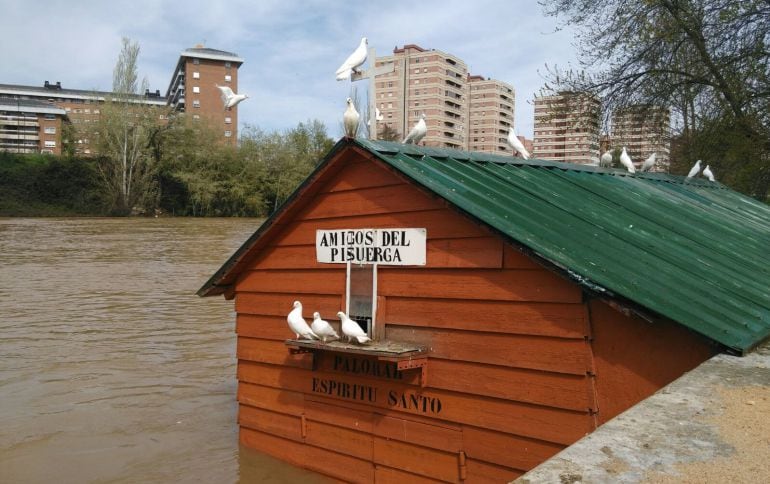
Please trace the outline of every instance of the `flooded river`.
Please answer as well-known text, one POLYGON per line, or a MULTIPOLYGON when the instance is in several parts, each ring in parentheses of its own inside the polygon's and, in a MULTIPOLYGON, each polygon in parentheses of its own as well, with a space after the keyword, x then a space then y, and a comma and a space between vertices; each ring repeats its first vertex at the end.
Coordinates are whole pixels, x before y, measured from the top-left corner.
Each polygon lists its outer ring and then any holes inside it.
POLYGON ((193 293, 260 224, 252 219, 0 219, 0 482, 214 482, 321 482, 319 477, 237 446, 234 313, 232 302, 219 297, 200 299, 193 293))

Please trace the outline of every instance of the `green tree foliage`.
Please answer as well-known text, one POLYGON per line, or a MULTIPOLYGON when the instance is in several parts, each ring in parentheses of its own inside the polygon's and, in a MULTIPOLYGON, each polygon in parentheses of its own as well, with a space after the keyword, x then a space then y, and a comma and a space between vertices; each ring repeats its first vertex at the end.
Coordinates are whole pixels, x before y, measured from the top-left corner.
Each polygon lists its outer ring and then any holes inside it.
POLYGON ((140 47, 127 38, 123 38, 123 45, 113 73, 113 96, 107 99, 101 109, 99 120, 91 135, 99 161, 97 167, 106 193, 110 197, 113 214, 129 214, 135 208, 152 208, 157 200, 156 171, 157 167, 152 156, 152 142, 156 137, 157 132, 164 129, 158 122, 159 115, 165 113, 158 108, 137 102, 147 85, 146 79, 139 87, 138 81, 137 64, 140 47))
POLYGON ((0 152, 0 216, 52 216, 99 215, 104 213, 105 203, 93 159, 80 159, 50 155, 30 154, 17 154, 0 152))
POLYGON ((173 119, 163 135, 159 179, 161 191, 160 207, 165 212, 177 215, 212 216, 264 216, 276 209, 307 176, 333 145, 322 122, 309 121, 287 131, 267 133, 255 127, 246 127, 241 134, 240 145, 235 147, 221 143, 219 132, 201 121, 191 123, 183 117, 173 119))
POLYGON ((316 119, 305 123, 299 123, 297 127, 283 132, 266 133, 256 127, 248 127, 243 130, 241 137, 241 149, 243 157, 252 172, 261 176, 261 185, 266 209, 271 212, 278 208, 323 158, 333 145, 333 141, 327 136, 324 124, 316 119))
POLYGON ((770 38, 770 3, 764 0, 542 0, 546 13, 563 18, 564 22, 577 28, 581 70, 577 71, 549 70, 549 81, 555 88, 590 91, 602 97, 608 112, 635 104, 662 105, 672 107, 678 123, 672 158, 678 161, 671 170, 682 174, 698 158, 711 165, 723 182, 764 201, 770 187, 770 53, 767 43, 770 38))

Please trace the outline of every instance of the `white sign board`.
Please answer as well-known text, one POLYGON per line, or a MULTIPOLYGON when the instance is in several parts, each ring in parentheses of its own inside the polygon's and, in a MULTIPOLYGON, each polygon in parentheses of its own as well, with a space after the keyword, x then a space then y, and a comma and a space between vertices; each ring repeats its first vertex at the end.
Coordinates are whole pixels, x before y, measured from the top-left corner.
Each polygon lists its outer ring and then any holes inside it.
POLYGON ((382 228, 380 229, 358 229, 316 230, 316 245, 317 261, 321 263, 343 263, 393 265, 426 265, 426 228, 382 228))

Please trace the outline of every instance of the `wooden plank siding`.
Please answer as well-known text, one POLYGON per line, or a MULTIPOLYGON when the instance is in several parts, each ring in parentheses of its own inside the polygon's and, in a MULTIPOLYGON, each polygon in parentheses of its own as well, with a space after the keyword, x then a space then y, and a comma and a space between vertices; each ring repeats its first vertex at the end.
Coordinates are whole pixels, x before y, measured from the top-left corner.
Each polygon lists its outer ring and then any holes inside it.
POLYGON ((289 462, 340 479, 359 482, 460 482, 460 453, 464 451, 467 482, 511 480, 594 429, 595 403, 588 397, 594 385, 587 373, 592 368, 588 349, 586 312, 580 288, 547 270, 505 242, 502 238, 380 165, 368 161, 349 163, 322 180, 272 233, 236 281, 235 296, 241 440, 246 445, 289 462), (388 338, 424 343, 430 347, 426 386, 420 386, 420 370, 407 370, 397 378, 347 372, 334 366, 333 355, 289 355, 283 340, 293 337, 284 320, 296 298, 302 301, 308 321, 315 310, 334 325, 339 324, 335 314, 345 305, 345 265, 317 264, 315 257, 316 229, 423 227, 427 228, 427 265, 423 267, 380 267, 378 281, 378 326, 388 338), (359 385, 377 393, 373 400, 320 391, 320 380, 359 385), (393 403, 401 395, 440 400, 440 412, 431 413, 393 403))

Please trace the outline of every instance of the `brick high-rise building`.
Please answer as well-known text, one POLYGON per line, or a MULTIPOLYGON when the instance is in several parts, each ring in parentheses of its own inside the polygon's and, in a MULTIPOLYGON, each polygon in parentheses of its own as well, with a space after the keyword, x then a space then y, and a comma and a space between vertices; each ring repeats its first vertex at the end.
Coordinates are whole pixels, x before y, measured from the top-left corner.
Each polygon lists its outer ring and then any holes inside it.
MULTIPOLYGON (((99 123, 103 103, 114 96, 113 92, 63 88, 60 82, 52 83, 46 80, 43 86, 0 84, 0 130, 0 139, 13 140, 17 130, 24 131, 25 144, 18 146, 10 141, 0 143, 0 150, 22 151, 27 152, 32 149, 33 141, 40 141, 39 152, 62 153, 62 133, 64 125, 71 125, 73 133, 72 140, 74 154, 91 155, 91 127, 99 123), (47 117, 53 114, 53 109, 59 118, 58 127, 50 126, 47 117), (31 135, 32 127, 37 127, 37 135, 31 135), (34 116, 38 121, 32 122, 34 116)), ((232 53, 198 46, 182 52, 175 69, 165 98, 158 90, 130 97, 131 102, 157 108, 158 123, 166 123, 166 113, 171 109, 180 112, 187 112, 192 120, 207 119, 213 128, 221 130, 223 140, 234 145, 237 140, 237 106, 228 111, 224 110, 217 84, 228 86, 237 92, 238 68, 245 60, 232 53)))
POLYGON ((174 110, 187 113, 194 120, 206 119, 214 129, 220 129, 226 141, 233 144, 237 143, 237 106, 227 111, 223 107, 220 92, 216 85, 226 86, 238 93, 238 69, 244 60, 233 53, 204 47, 198 44, 195 48, 188 48, 181 53, 166 93, 167 102, 174 110))
POLYGON ((504 82, 475 75, 468 77, 470 95, 469 110, 469 130, 467 150, 494 153, 512 152, 507 143, 508 129, 514 125, 515 99, 515 92, 512 86, 504 82))
POLYGON ((395 63, 394 72, 378 76, 375 83, 375 95, 376 105, 385 119, 379 125, 387 125, 396 131, 403 137, 418 120, 421 114, 425 113, 428 132, 422 142, 427 145, 447 147, 461 149, 465 147, 467 106, 467 79, 468 72, 466 64, 455 56, 436 50, 428 50, 409 43, 402 48, 394 49, 393 56, 377 57, 376 65, 395 63))
POLYGON ((562 92, 557 94, 545 96, 536 96, 534 106, 534 158, 555 161, 585 164, 593 164, 599 162, 599 146, 601 103, 597 97, 586 93, 562 92))
POLYGON ((375 103, 384 118, 377 126, 380 132, 387 126, 403 137, 419 119, 420 114, 425 114, 428 132, 422 143, 426 145, 498 153, 510 150, 505 141, 509 127, 513 125, 515 102, 515 92, 512 86, 501 81, 469 75, 467 66, 464 61, 453 55, 434 49, 425 49, 412 43, 396 49, 391 56, 378 57, 375 62, 378 67, 392 62, 396 68, 393 72, 377 76, 375 84, 375 103))
POLYGON ((611 146, 619 148, 625 146, 629 155, 634 162, 641 163, 653 153, 656 153, 656 164, 651 171, 662 172, 668 172, 670 161, 670 145, 671 139, 670 110, 666 107, 646 105, 634 105, 614 111, 612 118, 611 146))

